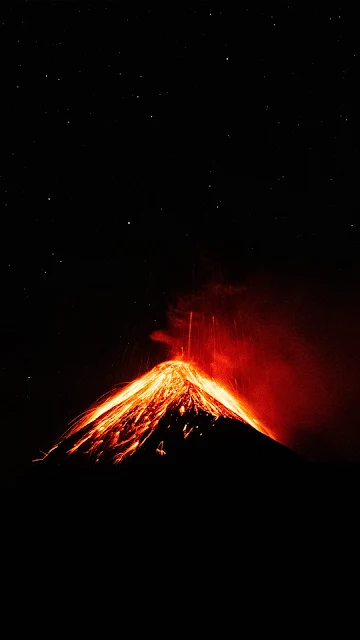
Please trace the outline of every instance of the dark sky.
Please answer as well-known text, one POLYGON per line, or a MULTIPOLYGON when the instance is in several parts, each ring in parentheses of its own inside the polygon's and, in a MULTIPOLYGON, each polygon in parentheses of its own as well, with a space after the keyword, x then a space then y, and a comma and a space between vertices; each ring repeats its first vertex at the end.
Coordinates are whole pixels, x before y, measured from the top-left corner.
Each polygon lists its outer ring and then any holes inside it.
POLYGON ((189 294, 215 275, 238 284, 260 272, 293 274, 307 281, 315 277, 340 286, 356 280, 360 272, 358 179, 360 167, 359 112, 358 90, 360 53, 356 2, 250 2, 164 2, 145 3, 29 2, 3 3, 0 19, 2 70, 2 132, 1 153, 2 265, 4 300, 2 311, 3 405, 1 466, 6 470, 25 463, 61 434, 69 421, 109 388, 144 371, 163 358, 159 345, 149 340, 150 333, 165 326, 168 306, 180 293, 189 294))

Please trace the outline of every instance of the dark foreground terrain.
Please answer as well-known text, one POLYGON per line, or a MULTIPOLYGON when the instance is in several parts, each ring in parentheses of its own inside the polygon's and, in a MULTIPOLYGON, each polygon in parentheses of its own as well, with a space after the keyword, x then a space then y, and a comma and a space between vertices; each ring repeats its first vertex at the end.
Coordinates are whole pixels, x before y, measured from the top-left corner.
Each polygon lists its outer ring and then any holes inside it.
MULTIPOLYGON (((183 438, 183 420, 168 427, 168 421, 164 421, 138 452, 121 464, 113 465, 110 455, 104 454, 96 465, 95 459, 83 453, 66 456, 68 445, 60 447, 44 461, 34 464, 14 478, 7 493, 18 514, 31 513, 34 524, 45 517, 51 510, 59 522, 75 522, 79 517, 100 524, 102 514, 113 517, 126 527, 145 527, 148 532, 173 518, 191 526, 208 518, 223 522, 229 518, 237 522, 249 519, 266 518, 269 527, 273 526, 275 518, 287 519, 288 515, 295 512, 298 518, 311 504, 318 515, 327 503, 345 502, 359 486, 360 470, 358 465, 341 465, 311 464, 290 450, 245 424, 229 419, 221 418, 215 422, 207 416, 196 415, 192 437, 183 438), (155 453, 161 441, 166 455, 155 453)), ((192 418, 187 415, 187 424, 191 426, 192 418)))
POLYGON ((191 557, 195 568, 200 555, 210 571, 215 557, 221 565, 227 555, 228 568, 232 566, 234 550, 241 551, 243 564, 253 560, 243 550, 253 548, 257 558, 261 550, 271 557, 276 548, 295 556, 307 535, 313 537, 317 526, 327 527, 328 516, 343 525, 357 500, 360 472, 359 466, 310 464, 290 450, 242 423, 220 418, 215 425, 204 418, 198 425, 202 429, 194 439, 176 439, 176 429, 163 438, 166 455, 156 454, 162 427, 145 444, 140 451, 124 463, 115 466, 104 456, 98 464, 84 454, 65 457, 62 448, 42 462, 34 464, 14 478, 1 507, 9 551, 17 556, 20 550, 43 570, 42 563, 56 563, 57 571, 62 570, 58 558, 65 552, 64 571, 78 571, 78 563, 84 562, 90 567, 104 563, 110 568, 115 560, 124 570, 135 566, 143 573, 145 561, 153 560, 155 573, 173 567, 181 557, 191 557))

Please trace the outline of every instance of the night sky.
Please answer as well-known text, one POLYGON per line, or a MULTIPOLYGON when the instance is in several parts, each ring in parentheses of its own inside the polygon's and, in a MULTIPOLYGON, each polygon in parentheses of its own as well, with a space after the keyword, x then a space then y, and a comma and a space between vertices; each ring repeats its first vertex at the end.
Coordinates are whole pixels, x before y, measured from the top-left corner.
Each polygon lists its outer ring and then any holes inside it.
POLYGON ((3 407, 1 465, 5 473, 25 464, 59 437, 69 422, 108 389, 144 372, 165 357, 163 346, 148 339, 152 332, 166 327, 168 306, 181 294, 191 294, 211 279, 240 284, 260 274, 284 274, 306 284, 314 279, 337 291, 350 286, 356 291, 360 272, 358 175, 360 170, 359 105, 358 97, 360 51, 356 2, 252 2, 208 2, 28 2, 4 3, 0 19, 2 67, 2 140, 1 147, 2 269, 4 297, 1 314, 3 407))

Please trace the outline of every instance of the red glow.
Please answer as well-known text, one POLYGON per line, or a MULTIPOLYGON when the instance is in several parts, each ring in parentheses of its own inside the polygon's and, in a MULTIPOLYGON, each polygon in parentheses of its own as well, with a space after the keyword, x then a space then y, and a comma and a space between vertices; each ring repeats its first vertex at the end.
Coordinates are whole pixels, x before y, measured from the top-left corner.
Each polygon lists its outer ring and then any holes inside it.
MULTIPOLYGON (((308 288, 292 282, 281 286, 263 278, 249 284, 248 288, 214 286, 182 299, 170 310, 168 330, 157 331, 150 335, 152 339, 165 345, 167 360, 120 391, 112 394, 85 413, 60 440, 58 444, 79 433, 79 438, 69 451, 75 451, 84 446, 98 458, 105 449, 110 450, 117 462, 135 452, 155 430, 159 420, 168 410, 175 411, 181 416, 190 408, 207 411, 216 417, 222 415, 241 419, 286 445, 314 459, 345 459, 360 460, 360 431, 358 427, 360 408, 358 385, 360 374, 360 312, 357 292, 336 292, 311 282, 308 288), (230 406, 223 400, 225 392, 231 400, 230 406)), ((182 436, 187 439, 191 431, 185 427, 182 436)), ((166 454, 159 445, 158 456, 166 454)))
POLYGON ((253 280, 247 287, 209 286, 194 294, 183 298, 169 311, 169 330, 152 334, 152 340, 165 343, 172 356, 183 353, 199 366, 203 371, 223 384, 237 396, 246 400, 247 405, 278 441, 315 459, 360 459, 360 431, 358 427, 360 408, 360 397, 357 391, 360 374, 360 343, 358 327, 360 322, 359 298, 357 291, 346 292, 326 284, 312 281, 307 283, 291 282, 280 276, 275 281, 264 277, 253 280))

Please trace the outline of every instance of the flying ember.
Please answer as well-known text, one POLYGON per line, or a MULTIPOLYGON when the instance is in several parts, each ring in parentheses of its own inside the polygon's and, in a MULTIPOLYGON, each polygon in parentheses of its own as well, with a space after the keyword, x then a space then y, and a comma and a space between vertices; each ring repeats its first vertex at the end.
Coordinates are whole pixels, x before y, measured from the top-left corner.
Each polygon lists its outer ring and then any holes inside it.
MULTIPOLYGON (((214 380, 206 376, 193 364, 178 360, 170 360, 160 364, 119 391, 98 403, 81 416, 42 459, 46 458, 56 448, 71 437, 71 446, 67 451, 68 455, 80 450, 94 455, 97 461, 105 451, 110 452, 113 462, 118 463, 135 453, 154 432, 160 421, 166 414, 170 416, 182 415, 190 411, 196 414, 203 412, 215 418, 224 417, 232 418, 247 423, 262 433, 268 433, 253 416, 248 408, 221 385, 214 380)), ((156 451, 161 455, 166 455, 161 441, 156 451)), ((191 433, 185 426, 183 430, 184 439, 191 433)))

